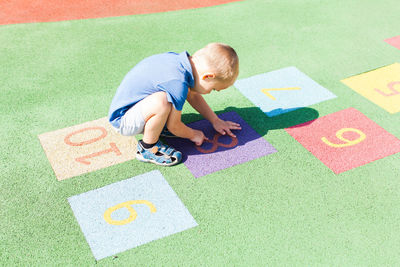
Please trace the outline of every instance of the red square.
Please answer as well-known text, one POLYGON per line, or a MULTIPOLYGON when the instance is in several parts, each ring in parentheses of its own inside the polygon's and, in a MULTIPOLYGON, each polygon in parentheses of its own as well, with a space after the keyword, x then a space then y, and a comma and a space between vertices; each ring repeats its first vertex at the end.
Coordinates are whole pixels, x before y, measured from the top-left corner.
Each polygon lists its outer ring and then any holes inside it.
POLYGON ((337 174, 387 156, 400 152, 400 140, 389 133, 356 109, 350 108, 322 117, 312 121, 285 129, 288 133, 328 167, 337 174))
POLYGON ((400 49, 400 34, 399 36, 393 37, 385 40, 385 42, 386 42, 391 45, 399 49, 400 49))

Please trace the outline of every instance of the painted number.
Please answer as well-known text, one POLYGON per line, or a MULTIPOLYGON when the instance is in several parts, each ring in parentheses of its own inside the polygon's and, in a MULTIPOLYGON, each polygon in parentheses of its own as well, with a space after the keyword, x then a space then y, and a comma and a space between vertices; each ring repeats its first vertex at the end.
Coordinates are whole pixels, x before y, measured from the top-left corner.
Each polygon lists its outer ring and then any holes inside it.
MULTIPOLYGON (((105 128, 103 127, 88 127, 73 132, 69 134, 64 138, 64 142, 68 145, 73 146, 82 146, 94 143, 100 140, 105 138, 107 136, 107 132, 105 128), (71 137, 77 134, 82 133, 87 131, 96 131, 100 134, 98 136, 90 139, 78 142, 74 141, 71 140, 71 137)), ((122 154, 115 143, 111 142, 110 143, 110 148, 97 152, 92 153, 88 155, 76 158, 74 160, 78 162, 86 165, 90 165, 91 163, 88 159, 96 157, 101 155, 110 153, 114 152, 118 157, 122 154)))
POLYGON ((390 96, 399 95, 400 93, 400 81, 394 81, 396 82, 392 82, 388 83, 387 87, 391 90, 391 93, 387 93, 383 92, 380 90, 376 88, 375 87, 375 91, 376 91, 380 94, 384 96, 390 96), (396 86, 394 85, 399 85, 399 89, 396 90, 394 87, 396 86))
POLYGON ((64 138, 64 142, 68 145, 73 146, 81 146, 93 143, 102 139, 106 137, 107 136, 107 132, 105 128, 101 127, 87 127, 89 128, 84 128, 80 130, 78 130, 69 134, 64 138), (91 131, 92 130, 97 130, 101 132, 101 136, 100 134, 98 137, 83 141, 79 142, 75 142, 71 141, 71 137, 77 134, 87 131, 91 131))
POLYGON ((260 91, 262 92, 266 95, 273 100, 277 100, 276 99, 273 95, 268 92, 271 91, 280 91, 287 90, 285 91, 290 90, 299 90, 302 88, 296 87, 291 87, 287 88, 265 88, 260 91))
POLYGON ((144 200, 130 200, 132 201, 127 201, 116 205, 106 210, 103 216, 105 221, 109 224, 114 225, 125 225, 132 222, 136 219, 137 215, 137 214, 136 210, 130 205, 139 204, 143 204, 147 205, 150 209, 151 213, 155 213, 157 211, 155 206, 150 201, 144 200), (123 220, 115 220, 111 218, 111 214, 115 211, 122 208, 126 208, 130 213, 129 217, 123 220))
POLYGON ((238 139, 233 137, 229 136, 231 139, 231 143, 227 144, 220 143, 218 140, 222 135, 218 133, 214 135, 213 140, 209 141, 205 141, 211 143, 212 143, 212 147, 209 149, 204 149, 199 146, 195 146, 195 147, 199 152, 204 153, 211 153, 216 151, 218 147, 223 147, 230 148, 236 146, 238 143, 238 139))
POLYGON ((336 137, 340 140, 346 143, 341 144, 338 144, 330 142, 327 138, 323 137, 321 139, 323 142, 329 146, 333 147, 338 148, 346 147, 355 145, 363 141, 366 137, 365 133, 364 133, 360 130, 353 128, 343 128, 336 132, 336 137), (354 132, 358 134, 359 136, 358 138, 354 140, 350 140, 342 136, 346 132, 354 132))
POLYGON ((118 148, 115 143, 111 142, 110 143, 110 149, 108 149, 90 154, 85 156, 76 158, 75 160, 83 164, 89 165, 92 163, 89 161, 87 161, 87 159, 95 157, 113 152, 118 156, 122 155, 121 154, 120 150, 118 148))

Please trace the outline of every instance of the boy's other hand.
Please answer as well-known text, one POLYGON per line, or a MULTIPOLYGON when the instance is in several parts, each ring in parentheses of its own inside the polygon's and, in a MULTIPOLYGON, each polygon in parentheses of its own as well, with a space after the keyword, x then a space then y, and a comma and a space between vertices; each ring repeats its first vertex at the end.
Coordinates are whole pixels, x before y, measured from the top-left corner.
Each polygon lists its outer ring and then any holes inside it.
POLYGON ((214 129, 222 135, 228 134, 230 136, 236 138, 236 134, 235 136, 231 131, 232 130, 241 130, 241 128, 240 124, 230 121, 225 121, 218 118, 213 124, 214 129))
POLYGON ((193 138, 189 139, 193 142, 198 146, 201 146, 204 141, 209 141, 209 139, 205 136, 203 132, 198 130, 192 130, 194 131, 194 135, 193 138))

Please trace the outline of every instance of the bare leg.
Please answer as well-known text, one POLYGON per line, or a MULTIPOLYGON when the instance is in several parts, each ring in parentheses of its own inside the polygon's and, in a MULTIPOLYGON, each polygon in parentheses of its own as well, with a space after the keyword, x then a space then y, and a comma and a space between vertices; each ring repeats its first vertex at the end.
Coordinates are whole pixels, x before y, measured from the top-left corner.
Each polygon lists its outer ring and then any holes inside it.
POLYGON ((143 138, 143 142, 150 144, 156 143, 159 139, 162 130, 167 120, 171 110, 172 104, 167 101, 167 96, 165 92, 157 92, 147 97, 141 101, 142 109, 142 114, 146 122, 144 129, 143 138))

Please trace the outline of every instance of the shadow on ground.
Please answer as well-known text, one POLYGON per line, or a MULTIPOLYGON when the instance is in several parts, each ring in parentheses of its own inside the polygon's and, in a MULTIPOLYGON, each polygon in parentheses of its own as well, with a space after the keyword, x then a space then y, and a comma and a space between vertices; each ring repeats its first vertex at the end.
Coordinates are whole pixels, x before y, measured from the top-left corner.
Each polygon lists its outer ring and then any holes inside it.
MULTIPOLYGON (((272 117, 268 117, 264 112, 257 107, 238 108, 234 107, 228 107, 223 110, 218 111, 215 113, 220 114, 232 111, 236 112, 240 117, 244 120, 255 130, 262 136, 266 135, 270 130, 275 130, 282 129, 309 122, 310 123, 319 117, 319 112, 313 108, 303 107, 298 108, 294 110, 290 108, 290 111, 279 109, 278 113, 274 111, 271 112, 280 114, 272 117)), ((192 113, 188 114, 182 114, 182 120, 185 124, 196 121, 203 119, 203 117, 199 114, 192 113)))
MULTIPOLYGON (((169 144, 183 153, 183 163, 187 160, 188 156, 192 156, 204 154, 211 154, 228 150, 232 150, 238 147, 243 146, 249 142, 253 142, 260 139, 260 135, 265 136, 271 130, 283 129, 301 124, 307 125, 319 117, 318 111, 314 109, 306 107, 302 108, 286 110, 278 109, 275 114, 280 114, 272 117, 269 117, 257 107, 239 108, 233 107, 229 107, 216 113, 223 117, 232 118, 231 120, 242 124, 242 131, 233 131, 237 136, 236 142, 234 146, 230 145, 235 141, 231 137, 227 136, 216 137, 216 132, 209 122, 205 121, 201 115, 192 113, 182 115, 182 121, 195 129, 202 130, 209 139, 214 139, 211 143, 208 141, 203 143, 202 147, 196 147, 189 139, 175 138, 169 138, 163 139, 169 144), (244 122, 234 121, 240 119, 234 116, 224 113, 235 112, 244 120, 244 122), (214 146, 218 141, 218 149, 214 146), (245 122, 248 124, 246 127, 245 122)), ((260 140, 255 142, 261 142, 259 145, 266 146, 260 140)))

